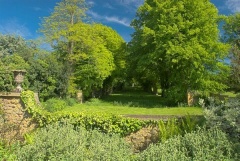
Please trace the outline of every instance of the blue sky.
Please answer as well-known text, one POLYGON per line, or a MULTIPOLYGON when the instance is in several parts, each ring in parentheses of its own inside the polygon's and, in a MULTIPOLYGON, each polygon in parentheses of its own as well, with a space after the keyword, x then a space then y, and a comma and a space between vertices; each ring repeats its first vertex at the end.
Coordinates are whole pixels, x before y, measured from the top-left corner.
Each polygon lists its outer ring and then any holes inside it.
MULTIPOLYGON (((60 2, 60 0, 0 0, 0 33, 5 34, 16 34, 21 36, 27 39, 36 39, 41 35, 37 31, 41 22, 41 18, 49 16, 57 2, 60 2)), ((93 21, 103 23, 103 24, 111 27, 119 33, 126 41, 130 41, 131 37, 130 35, 134 30, 130 26, 130 21, 134 18, 137 8, 142 4, 144 0, 86 0, 86 2, 92 6, 87 13, 91 17, 93 21)), ((218 9, 220 14, 230 15, 236 12, 240 12, 240 0, 210 0, 218 9)))

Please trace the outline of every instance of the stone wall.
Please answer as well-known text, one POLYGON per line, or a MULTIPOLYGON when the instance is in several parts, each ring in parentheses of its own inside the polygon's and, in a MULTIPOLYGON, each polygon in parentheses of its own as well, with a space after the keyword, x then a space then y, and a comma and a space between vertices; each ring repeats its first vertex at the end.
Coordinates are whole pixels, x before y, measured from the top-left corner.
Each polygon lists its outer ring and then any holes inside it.
POLYGON ((1 138, 3 138, 9 141, 10 141, 21 138, 25 133, 30 131, 34 129, 36 125, 33 121, 31 117, 26 110, 24 105, 20 97, 20 93, 0 93, 0 134, 1 138))
POLYGON ((137 153, 142 151, 146 149, 150 144, 159 142, 159 131, 158 127, 145 127, 134 133, 132 133, 128 136, 125 138, 127 142, 129 142, 132 146, 134 152, 137 153))
MULTIPOLYGON (((2 138, 9 143, 13 142, 11 141, 19 140, 23 139, 23 135, 26 133, 31 131, 36 128, 37 125, 28 113, 20 97, 20 93, 0 93, 0 138, 2 138)), ((127 142, 131 143, 134 152, 139 152, 144 150, 152 143, 157 143, 159 140, 159 131, 157 127, 145 127, 136 132, 131 134, 125 138, 127 142)), ((35 97, 36 101, 38 101, 38 97, 36 94, 35 97)))

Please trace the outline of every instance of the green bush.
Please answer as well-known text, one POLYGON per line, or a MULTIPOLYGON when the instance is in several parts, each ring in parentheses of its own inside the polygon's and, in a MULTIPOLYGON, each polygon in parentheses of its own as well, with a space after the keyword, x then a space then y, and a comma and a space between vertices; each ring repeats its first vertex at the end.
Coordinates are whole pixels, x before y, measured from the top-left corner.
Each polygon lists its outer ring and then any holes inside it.
MULTIPOLYGON (((219 128, 227 134, 229 139, 234 143, 234 146, 236 153, 240 154, 240 101, 237 99, 232 99, 228 101, 228 102, 220 104, 214 105, 216 104, 211 104, 205 108, 204 113, 204 114, 206 121, 206 125, 207 127, 211 127, 215 126, 219 128)), ((239 158, 240 160, 240 156, 238 156, 239 158)))
POLYGON ((72 98, 68 98, 64 99, 66 103, 68 106, 72 106, 78 103, 76 99, 72 98))
POLYGON ((130 146, 121 138, 117 135, 109 135, 101 133, 96 130, 88 131, 83 128, 77 128, 70 124, 61 122, 59 122, 47 126, 38 130, 33 135, 34 139, 33 143, 24 145, 16 151, 18 161, 26 160, 29 161, 36 161, 34 160, 43 161, 47 160, 50 161, 57 161, 61 160, 66 161, 73 161, 90 160, 94 161, 101 160, 112 160, 116 161, 120 160, 125 161, 130 159, 132 155, 130 146))
POLYGON ((139 154, 137 160, 142 161, 190 161, 195 160, 193 161, 211 160, 218 161, 229 160, 233 159, 231 144, 228 140, 226 134, 215 128, 208 130, 200 130, 190 133, 188 133, 183 136, 177 136, 169 139, 162 143, 151 145, 143 152, 139 154))
POLYGON ((16 154, 15 156, 14 151, 16 147, 13 145, 9 146, 11 145, 6 145, 5 143, 0 140, 0 161, 15 161, 16 159, 16 154))
POLYGON ((97 98, 92 98, 85 102, 86 105, 93 105, 97 106, 103 102, 99 99, 97 98))
POLYGON ((167 122, 165 122, 162 120, 160 120, 158 126, 159 124, 159 129, 160 135, 159 133, 160 139, 160 141, 163 142, 172 137, 176 135, 181 135, 181 132, 179 127, 180 127, 176 118, 172 118, 172 119, 167 120, 167 122))
POLYGON ((0 91, 7 92, 9 92, 13 90, 14 88, 13 73, 10 71, 6 71, 2 69, 2 67, 3 63, 2 65, 0 61, 0 67, 1 65, 0 70, 0 91))
POLYGON ((50 112, 54 112, 59 111, 67 107, 68 106, 66 102, 64 100, 56 98, 52 98, 43 103, 44 109, 45 109, 50 112))
POLYGON ((168 139, 174 136, 179 135, 183 136, 184 135, 187 133, 191 132, 197 129, 197 127, 202 126, 203 122, 204 121, 196 116, 194 116, 186 115, 186 116, 179 118, 173 118, 169 119, 166 121, 160 120, 158 123, 160 135, 160 141, 163 142, 168 139))

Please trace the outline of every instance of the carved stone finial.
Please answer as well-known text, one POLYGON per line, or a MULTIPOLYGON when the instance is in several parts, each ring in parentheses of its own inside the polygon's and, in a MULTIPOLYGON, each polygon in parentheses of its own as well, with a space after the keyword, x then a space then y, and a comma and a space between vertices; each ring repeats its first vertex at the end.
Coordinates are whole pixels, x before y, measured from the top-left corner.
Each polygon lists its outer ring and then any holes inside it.
POLYGON ((21 84, 24 80, 24 76, 26 73, 26 71, 24 70, 13 70, 14 75, 14 79, 17 84, 17 86, 15 90, 15 92, 21 92, 23 90, 21 86, 21 84))

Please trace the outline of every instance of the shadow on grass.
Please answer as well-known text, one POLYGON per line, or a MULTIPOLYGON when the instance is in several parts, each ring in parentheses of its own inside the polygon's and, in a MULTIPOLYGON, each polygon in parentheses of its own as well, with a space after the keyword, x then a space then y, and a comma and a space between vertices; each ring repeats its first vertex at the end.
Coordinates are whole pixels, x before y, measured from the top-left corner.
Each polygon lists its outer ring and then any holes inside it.
POLYGON ((161 96, 148 93, 141 91, 124 91, 126 92, 121 92, 109 95, 109 96, 102 98, 103 101, 115 105, 121 106, 138 107, 151 108, 164 107, 168 106, 166 102, 161 96))

